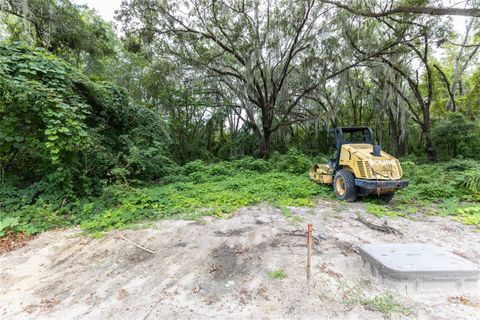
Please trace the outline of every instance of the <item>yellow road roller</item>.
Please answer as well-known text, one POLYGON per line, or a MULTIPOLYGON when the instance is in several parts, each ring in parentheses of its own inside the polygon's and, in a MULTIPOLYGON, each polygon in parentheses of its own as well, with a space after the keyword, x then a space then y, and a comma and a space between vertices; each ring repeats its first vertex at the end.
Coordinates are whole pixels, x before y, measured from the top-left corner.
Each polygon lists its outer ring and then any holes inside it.
POLYGON ((403 172, 399 160, 393 156, 383 151, 379 145, 373 142, 373 136, 371 128, 367 127, 338 127, 330 130, 330 133, 335 134, 335 153, 332 159, 329 159, 328 164, 317 164, 313 166, 309 172, 309 177, 317 183, 326 184, 333 184, 334 190, 338 199, 350 202, 355 201, 358 196, 364 196, 374 194, 387 202, 393 198, 395 191, 408 186, 408 181, 402 178, 403 172))

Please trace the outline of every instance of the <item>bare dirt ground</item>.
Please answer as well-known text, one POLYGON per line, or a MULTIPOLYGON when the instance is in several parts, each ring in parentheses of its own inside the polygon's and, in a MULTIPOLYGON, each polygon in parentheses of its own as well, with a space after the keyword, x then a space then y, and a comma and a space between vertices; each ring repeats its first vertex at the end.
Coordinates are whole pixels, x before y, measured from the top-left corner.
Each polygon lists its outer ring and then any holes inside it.
MULTIPOLYGON (((0 257, 0 319, 370 319, 480 319, 480 302, 478 293, 463 295, 452 292, 440 292, 432 295, 408 294, 392 291, 370 276, 357 253, 357 247, 365 243, 380 242, 426 242, 438 245, 480 264, 480 233, 451 219, 426 216, 415 216, 408 218, 388 218, 388 225, 399 230, 402 234, 388 234, 370 229, 355 219, 358 213, 364 214, 364 205, 360 203, 319 202, 315 208, 292 208, 292 212, 304 219, 285 217, 279 209, 266 205, 260 205, 239 210, 231 219, 206 218, 199 221, 159 221, 147 229, 112 232, 99 240, 79 235, 80 231, 76 229, 43 233, 25 246, 0 257), (325 237, 314 246, 310 295, 305 285, 306 251, 305 238, 291 232, 306 229, 307 222, 314 224, 314 235, 325 237), (397 312, 387 312, 381 303, 367 303, 391 293, 398 302, 397 312), (283 279, 270 279, 268 272, 282 269, 287 276, 283 279), (124 240, 121 235, 156 253, 151 254, 124 240)), ((364 215, 368 220, 379 224, 382 220, 364 215)))

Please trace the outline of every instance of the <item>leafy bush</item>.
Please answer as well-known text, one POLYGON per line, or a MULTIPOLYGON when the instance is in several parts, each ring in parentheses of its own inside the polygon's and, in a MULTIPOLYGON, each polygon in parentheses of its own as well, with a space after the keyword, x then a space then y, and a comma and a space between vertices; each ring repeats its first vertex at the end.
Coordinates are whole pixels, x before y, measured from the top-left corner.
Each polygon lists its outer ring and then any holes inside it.
POLYGON ((233 161, 232 164, 234 168, 238 171, 245 170, 256 171, 254 172, 264 173, 273 170, 273 167, 272 162, 267 161, 262 159, 256 159, 250 156, 248 156, 239 160, 233 161))
POLYGON ((465 172, 463 181, 460 182, 459 185, 471 191, 472 192, 476 193, 480 192, 480 167, 478 167, 465 172))
POLYGON ((295 174, 306 174, 312 165, 312 161, 307 157, 296 149, 292 148, 284 155, 279 155, 278 153, 273 155, 272 160, 275 163, 278 170, 295 174))
POLYGON ((420 200, 441 201, 445 199, 454 198, 466 200, 474 200, 478 198, 477 192, 474 190, 475 186, 478 169, 478 161, 455 159, 454 161, 435 164, 417 164, 411 161, 404 163, 402 161, 402 167, 404 171, 404 177, 410 181, 409 185, 406 189, 399 191, 397 199, 401 201, 408 202, 415 200, 420 200))
POLYGON ((443 185, 437 182, 433 182, 431 183, 423 183, 415 186, 415 190, 417 195, 417 198, 426 200, 433 199, 441 199, 450 198, 459 194, 457 190, 454 185, 443 185))
POLYGON ((479 229, 480 227, 480 205, 475 205, 477 206, 468 206, 461 208, 458 209, 458 219, 462 222, 468 225, 476 225, 479 229))
POLYGON ((453 113, 450 113, 432 130, 433 144, 438 155, 442 159, 449 159, 460 155, 467 158, 480 159, 480 155, 478 151, 478 147, 480 144, 480 129, 476 123, 470 120, 464 114, 457 112, 453 113))
POLYGON ((124 89, 105 82, 95 82, 87 78, 79 71, 42 49, 34 49, 18 44, 0 44, 0 120, 0 171, 7 176, 16 175, 15 183, 23 187, 29 185, 41 194, 56 194, 62 199, 99 193, 103 186, 102 181, 110 173, 110 179, 155 179, 174 171, 175 166, 167 157, 166 151, 169 140, 159 115, 148 109, 132 105, 124 89))
POLYGON ((19 222, 17 218, 8 217, 1 220, 0 221, 0 237, 2 237, 6 235, 9 231, 14 231, 18 232, 17 228, 16 228, 19 224, 19 222))

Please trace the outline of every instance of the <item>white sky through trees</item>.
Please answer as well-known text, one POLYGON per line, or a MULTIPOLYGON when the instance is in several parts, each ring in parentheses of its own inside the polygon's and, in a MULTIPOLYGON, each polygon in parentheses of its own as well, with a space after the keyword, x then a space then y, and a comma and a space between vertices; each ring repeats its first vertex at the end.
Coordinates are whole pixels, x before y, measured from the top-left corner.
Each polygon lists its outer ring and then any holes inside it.
MULTIPOLYGON (((95 9, 105 20, 110 21, 114 21, 114 11, 119 9, 121 4, 122 0, 71 0, 77 4, 83 4, 87 5, 91 8, 95 9)), ((457 17, 452 17, 453 27, 457 33, 462 34, 465 32, 465 27, 466 19, 465 17, 455 16, 457 17)), ((442 0, 443 6, 446 7, 459 7, 457 8, 470 7, 465 4, 469 1, 451 0, 442 0)))
POLYGON ((95 9, 102 18, 108 21, 114 21, 114 11, 119 9, 121 4, 122 0, 72 0, 73 3, 80 4, 84 4, 91 8, 95 9))

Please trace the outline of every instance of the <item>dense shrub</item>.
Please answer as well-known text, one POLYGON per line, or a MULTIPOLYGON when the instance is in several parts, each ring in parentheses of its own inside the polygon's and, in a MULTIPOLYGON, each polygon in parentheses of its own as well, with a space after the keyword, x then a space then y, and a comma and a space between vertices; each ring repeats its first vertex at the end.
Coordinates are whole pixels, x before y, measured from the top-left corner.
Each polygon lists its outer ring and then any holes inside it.
POLYGON ((312 165, 312 161, 308 157, 301 153, 296 149, 292 147, 285 155, 281 155, 276 153, 272 156, 272 160, 277 168, 278 170, 291 173, 300 174, 306 174, 312 165))
POLYGON ((457 159, 448 162, 433 164, 418 164, 412 161, 406 161, 402 162, 402 166, 405 176, 410 182, 408 188, 399 192, 400 197, 407 202, 414 200, 419 200, 442 201, 445 199, 454 198, 472 201, 476 201, 480 200, 480 196, 478 193, 478 180, 480 169, 480 165, 477 161, 470 160, 457 159))
POLYGON ((30 48, 16 44, 11 45, 1 44, 0 49, 0 151, 0 165, 1 183, 8 176, 15 176, 14 183, 20 186, 29 186, 37 196, 44 194, 58 194, 60 198, 73 198, 79 195, 85 195, 101 192, 102 181, 109 174, 110 179, 154 179, 171 172, 173 164, 166 156, 166 149, 169 140, 159 115, 148 109, 132 105, 125 91, 109 83, 91 81, 74 68, 43 50, 30 48))
POLYGON ((440 159, 447 160, 460 156, 467 158, 480 159, 479 147, 480 143, 480 127, 461 113, 457 112, 453 113, 449 113, 446 118, 439 122, 437 126, 432 131, 432 135, 433 141, 437 155, 440 159))
POLYGON ((250 156, 248 156, 238 160, 232 162, 232 163, 236 171, 247 170, 254 171, 256 172, 263 173, 273 170, 273 163, 262 159, 256 159, 250 156))

